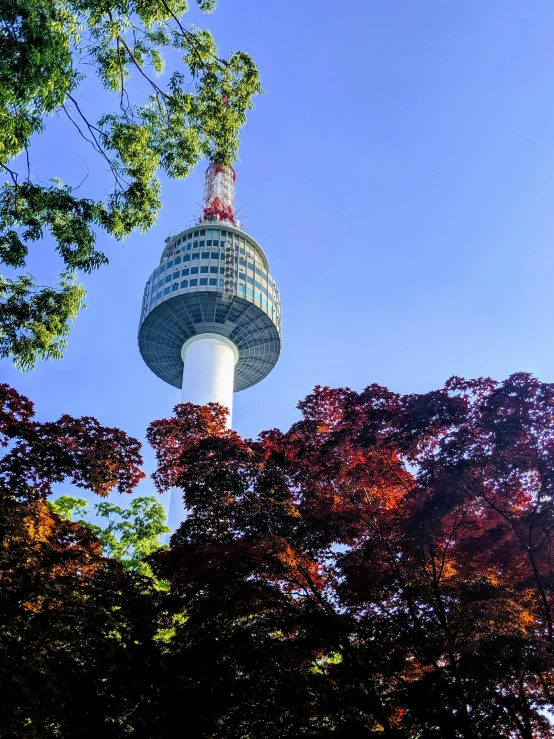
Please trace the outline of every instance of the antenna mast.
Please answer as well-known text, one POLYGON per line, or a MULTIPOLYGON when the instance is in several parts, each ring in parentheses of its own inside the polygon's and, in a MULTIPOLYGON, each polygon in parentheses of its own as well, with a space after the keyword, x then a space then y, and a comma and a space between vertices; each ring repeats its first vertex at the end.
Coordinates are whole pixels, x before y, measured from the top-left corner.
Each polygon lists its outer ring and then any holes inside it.
POLYGON ((204 207, 202 217, 202 221, 226 221, 236 225, 234 213, 234 187, 236 176, 234 169, 231 167, 224 167, 211 162, 206 171, 206 177, 204 191, 204 207))

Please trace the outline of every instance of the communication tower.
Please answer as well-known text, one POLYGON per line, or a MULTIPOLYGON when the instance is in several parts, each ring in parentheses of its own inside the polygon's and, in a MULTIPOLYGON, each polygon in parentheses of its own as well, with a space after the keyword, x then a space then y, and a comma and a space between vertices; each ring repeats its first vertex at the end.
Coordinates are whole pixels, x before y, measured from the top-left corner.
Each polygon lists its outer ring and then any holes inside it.
POLYGON ((231 426, 233 393, 253 386, 269 374, 277 362, 281 347, 281 304, 277 286, 270 274, 268 260, 262 248, 253 238, 238 227, 234 213, 235 172, 232 167, 225 168, 211 163, 206 172, 203 213, 199 223, 181 232, 167 241, 158 265, 145 285, 138 335, 140 353, 148 366, 162 380, 182 390, 182 401, 203 405, 215 401, 229 409, 228 426, 231 426))

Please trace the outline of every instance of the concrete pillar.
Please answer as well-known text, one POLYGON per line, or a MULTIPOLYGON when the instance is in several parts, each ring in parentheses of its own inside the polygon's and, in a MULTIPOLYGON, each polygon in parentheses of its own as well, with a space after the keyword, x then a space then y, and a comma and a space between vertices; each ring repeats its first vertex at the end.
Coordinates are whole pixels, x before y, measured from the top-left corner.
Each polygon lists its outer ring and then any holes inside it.
MULTIPOLYGON (((202 405, 212 402, 217 402, 228 408, 227 427, 231 428, 231 420, 234 379, 234 368, 238 359, 238 350, 232 341, 217 334, 205 333, 194 336, 184 344, 181 353, 184 365, 181 401, 202 405)), ((168 523, 172 534, 187 516, 184 506, 182 489, 173 488, 170 493, 168 516, 168 523)), ((170 543, 168 534, 166 543, 170 543)))
POLYGON ((232 341, 220 335, 211 333, 205 333, 191 337, 183 346, 181 353, 183 363, 182 402, 189 402, 200 405, 205 405, 211 402, 216 402, 228 408, 227 427, 231 428, 234 378, 234 367, 238 360, 238 350, 232 341))

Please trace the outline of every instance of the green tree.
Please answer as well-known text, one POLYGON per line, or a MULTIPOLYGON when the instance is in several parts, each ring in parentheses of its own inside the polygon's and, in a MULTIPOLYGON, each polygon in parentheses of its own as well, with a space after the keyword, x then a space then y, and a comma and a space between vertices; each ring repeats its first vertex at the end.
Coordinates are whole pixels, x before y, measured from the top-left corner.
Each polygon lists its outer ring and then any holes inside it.
MULTIPOLYGON (((161 206, 159 172, 174 178, 185 178, 203 157, 226 167, 237 159, 238 137, 254 95, 261 91, 257 69, 249 54, 238 51, 223 60, 209 31, 185 27, 182 18, 187 9, 186 0, 0 0, 0 166, 7 178, 0 191, 0 262, 14 270, 12 276, 0 276, 0 357, 12 356, 19 369, 34 368, 37 359, 61 358, 71 323, 82 308, 85 290, 77 281, 79 273, 88 273, 108 262, 106 255, 95 247, 99 229, 116 239, 123 239, 136 229, 147 231, 155 222, 161 206), (46 118, 56 113, 63 115, 110 168, 112 186, 105 199, 77 196, 75 185, 63 183, 52 173, 46 173, 47 181, 31 179, 31 143, 44 129, 46 118), (30 246, 48 234, 53 238, 61 263, 60 283, 53 287, 40 286, 25 270, 30 246), (90 119, 86 95, 79 88, 86 76, 95 75, 100 84, 115 95, 113 109, 105 110, 98 121, 90 119), (165 79, 163 52, 179 56, 182 67, 165 79), (137 80, 132 98, 127 88, 133 77, 137 80)), ((204 12, 212 12, 216 0, 195 0, 204 12)))
POLYGON ((94 511, 97 517, 106 521, 106 525, 94 523, 87 519, 88 509, 88 500, 64 495, 56 500, 48 503, 49 508, 63 518, 72 521, 76 519, 78 523, 89 528, 100 541, 104 556, 118 560, 127 570, 132 570, 153 578, 153 574, 145 558, 161 547, 159 537, 171 531, 166 524, 166 517, 163 505, 154 497, 135 497, 128 507, 124 508, 107 501, 95 504, 94 511))

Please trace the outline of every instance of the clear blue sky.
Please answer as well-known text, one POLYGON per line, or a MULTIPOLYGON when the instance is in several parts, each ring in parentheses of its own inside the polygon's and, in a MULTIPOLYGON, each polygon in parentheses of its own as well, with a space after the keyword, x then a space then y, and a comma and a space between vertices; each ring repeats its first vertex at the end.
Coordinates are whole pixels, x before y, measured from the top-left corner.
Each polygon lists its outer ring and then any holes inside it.
MULTIPOLYGON (((264 246, 283 301, 283 353, 273 373, 258 386, 235 396, 234 427, 248 437, 270 427, 287 428, 298 416, 295 404, 317 384, 361 388, 375 381, 401 392, 419 392, 438 387, 451 375, 504 377, 517 370, 528 370, 546 381, 554 381, 554 290, 554 3, 550 0, 352 0, 340 4, 313 0, 222 0, 211 17, 192 11, 189 19, 212 30, 224 54, 235 48, 251 52, 260 67, 264 89, 244 130, 237 173, 237 201, 247 219, 247 230, 264 246)), ((110 255, 110 265, 86 279, 88 307, 75 324, 64 361, 42 365, 26 376, 2 361, 2 378, 35 401, 39 419, 52 419, 63 413, 95 415, 104 424, 116 425, 141 438, 150 420, 170 414, 179 392, 165 385, 144 366, 137 350, 136 333, 144 283, 160 256, 164 238, 188 225, 200 199, 204 165, 185 182, 164 182, 164 208, 156 228, 146 235, 135 235, 122 246, 101 235, 98 243, 110 255)), ((53 118, 32 151, 32 169, 44 180, 55 174, 74 184, 90 173, 79 193, 94 196, 107 190, 108 174, 64 119, 53 118)), ((38 246, 31 264, 45 283, 55 278, 57 265, 48 243, 38 246)), ((88 85, 80 100, 92 118, 99 116, 106 96, 88 85)), ((152 456, 146 449, 147 467, 152 470, 152 456)))

